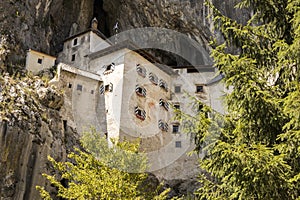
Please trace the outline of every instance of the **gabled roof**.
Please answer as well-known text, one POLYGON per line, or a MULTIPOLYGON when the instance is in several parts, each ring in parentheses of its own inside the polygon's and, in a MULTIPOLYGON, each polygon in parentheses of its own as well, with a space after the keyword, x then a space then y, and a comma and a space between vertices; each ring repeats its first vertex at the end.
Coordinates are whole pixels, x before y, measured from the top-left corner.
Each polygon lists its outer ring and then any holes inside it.
POLYGON ((112 45, 113 43, 102 33, 98 30, 92 29, 94 28, 90 28, 84 31, 71 36, 68 38, 64 40, 64 42, 68 41, 80 36, 85 34, 89 32, 93 32, 94 33, 101 38, 107 42, 112 45))
POLYGON ((128 49, 137 53, 159 68, 166 73, 170 75, 176 75, 176 74, 171 67, 162 64, 161 65, 159 60, 144 50, 139 47, 134 43, 130 40, 126 40, 108 47, 104 49, 88 55, 89 58, 92 59, 98 58, 123 49, 128 49))

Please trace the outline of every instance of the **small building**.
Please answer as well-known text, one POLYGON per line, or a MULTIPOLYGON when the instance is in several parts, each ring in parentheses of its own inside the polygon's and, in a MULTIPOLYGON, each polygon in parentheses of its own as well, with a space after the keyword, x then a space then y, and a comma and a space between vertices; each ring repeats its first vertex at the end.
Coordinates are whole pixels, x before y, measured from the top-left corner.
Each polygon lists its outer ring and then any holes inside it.
POLYGON ((42 70, 51 68, 52 67, 55 65, 56 57, 51 56, 34 50, 30 49, 27 51, 26 64, 26 69, 31 72, 36 73, 42 70))

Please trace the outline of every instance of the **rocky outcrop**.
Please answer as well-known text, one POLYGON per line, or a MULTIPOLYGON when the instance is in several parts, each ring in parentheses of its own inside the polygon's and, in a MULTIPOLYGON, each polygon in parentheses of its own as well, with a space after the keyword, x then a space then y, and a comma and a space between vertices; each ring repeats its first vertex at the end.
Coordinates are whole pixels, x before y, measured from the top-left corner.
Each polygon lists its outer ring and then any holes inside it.
POLYGON ((35 50, 54 55, 62 49, 63 41, 65 38, 69 36, 71 27, 73 27, 73 31, 84 31, 89 25, 90 20, 93 16, 93 0, 26 0, 22 1, 16 0, 2 0, 0 6, 0 35, 4 35, 8 37, 10 42, 10 48, 12 52, 8 60, 14 63, 25 63, 25 51, 30 48, 35 50))
MULTIPOLYGON (((210 14, 208 8, 204 4, 204 0, 194 1, 196 0, 136 0, 90 0, 27 0, 21 1, 15 0, 3 0, 0 5, 0 35, 4 35, 8 37, 10 44, 10 48, 13 53, 9 57, 9 61, 16 63, 25 63, 25 51, 30 48, 39 51, 50 54, 55 55, 62 50, 63 41, 71 34, 77 33, 82 31, 89 27, 92 18, 97 17, 99 24, 99 29, 108 37, 114 35, 113 28, 116 22, 119 22, 120 31, 141 27, 160 27, 178 31, 185 34, 208 49, 208 42, 213 34, 218 36, 218 32, 212 32, 212 20, 207 16, 210 14)), ((230 0, 228 1, 216 0, 211 1, 225 14, 244 23, 251 13, 246 10, 235 10, 234 5, 239 0, 230 0)), ((157 57, 163 52, 156 52, 157 57)))
POLYGON ((61 161, 65 160, 67 154, 74 146, 78 145, 77 134, 70 128, 65 128, 59 113, 59 110, 63 103, 63 96, 52 87, 50 87, 45 83, 36 77, 26 78, 12 78, 6 75, 0 78, 0 151, 0 199, 6 200, 25 199, 40 199, 39 192, 35 189, 36 185, 45 186, 50 191, 54 189, 46 182, 46 180, 41 173, 45 173, 49 174, 53 172, 47 160, 48 154, 55 159, 61 161))

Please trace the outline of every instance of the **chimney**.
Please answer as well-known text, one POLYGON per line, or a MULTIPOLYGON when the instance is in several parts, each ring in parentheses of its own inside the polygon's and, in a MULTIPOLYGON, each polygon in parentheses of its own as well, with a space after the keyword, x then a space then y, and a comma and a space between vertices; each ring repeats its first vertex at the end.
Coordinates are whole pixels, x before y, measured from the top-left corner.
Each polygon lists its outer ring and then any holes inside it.
POLYGON ((97 17, 93 18, 92 22, 91 23, 91 29, 94 30, 98 30, 98 20, 95 18, 97 17))

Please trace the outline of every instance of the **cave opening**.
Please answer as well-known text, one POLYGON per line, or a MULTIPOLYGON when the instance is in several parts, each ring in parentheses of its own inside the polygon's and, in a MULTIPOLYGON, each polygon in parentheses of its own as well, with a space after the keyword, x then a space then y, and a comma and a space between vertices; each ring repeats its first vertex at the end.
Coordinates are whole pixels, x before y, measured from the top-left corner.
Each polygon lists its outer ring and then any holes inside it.
POLYGON ((94 0, 94 6, 93 10, 94 16, 98 21, 98 30, 100 30, 106 37, 110 37, 110 32, 108 26, 108 15, 105 11, 103 7, 103 0, 94 0))

